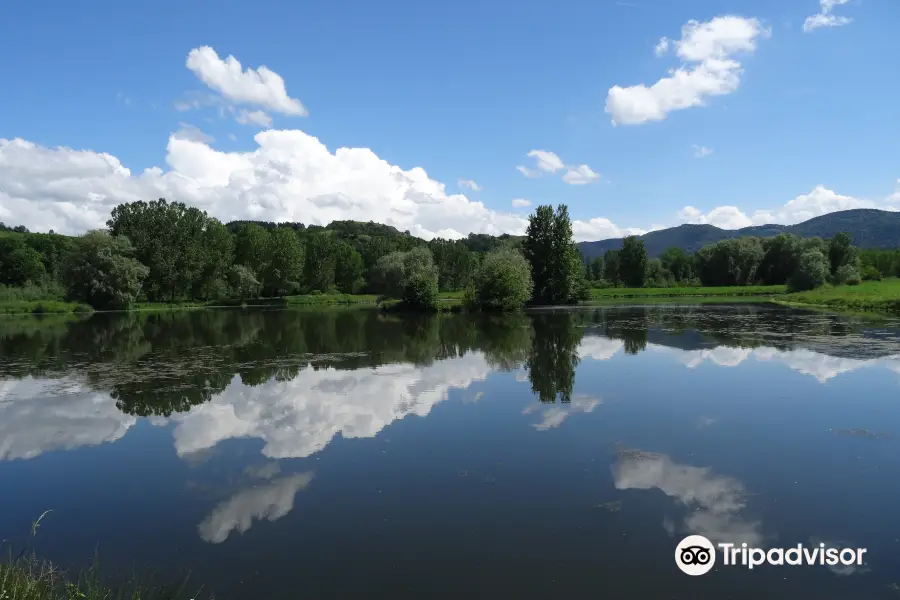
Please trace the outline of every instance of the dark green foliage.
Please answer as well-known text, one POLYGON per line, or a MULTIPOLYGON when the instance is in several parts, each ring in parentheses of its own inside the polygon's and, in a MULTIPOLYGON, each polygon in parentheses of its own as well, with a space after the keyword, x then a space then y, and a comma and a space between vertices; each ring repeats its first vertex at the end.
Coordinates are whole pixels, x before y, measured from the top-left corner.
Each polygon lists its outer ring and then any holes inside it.
POLYGON ((438 295, 438 274, 430 250, 426 247, 421 247, 405 252, 394 252, 381 258, 377 264, 372 276, 374 286, 384 297, 402 300, 406 307, 418 310, 432 310, 437 307, 438 295))
POLYGON ((524 255, 531 267, 533 286, 533 302, 540 304, 571 304, 587 298, 589 294, 589 288, 585 279, 581 258, 572 238, 572 229, 567 207, 560 204, 554 214, 552 207, 548 205, 538 207, 529 220, 526 238, 522 246, 524 255))
POLYGON ((800 257, 797 269, 788 281, 788 288, 792 291, 802 291, 811 290, 821 286, 826 282, 829 275, 829 264, 828 260, 822 252, 816 249, 808 249, 800 257))
POLYGON ((758 238, 739 238, 721 241, 701 249, 695 257, 695 264, 698 275, 704 286, 723 286, 746 285, 756 282, 757 274, 764 255, 762 244, 758 238))
POLYGON ((628 287, 643 287, 646 275, 647 261, 647 253, 642 241, 635 236, 629 236, 624 239, 622 248, 619 252, 618 258, 619 260, 618 272, 620 280, 628 287))
POLYGON ((267 243, 260 244, 266 253, 263 281, 264 293, 268 296, 277 296, 295 294, 300 290, 300 282, 304 269, 304 248, 294 230, 290 228, 274 228, 268 232, 260 229, 268 238, 267 243))
POLYGON ((24 286, 27 282, 38 283, 46 273, 40 254, 32 248, 22 245, 0 256, 0 283, 13 286, 24 286))
POLYGON ((672 247, 661 254, 660 258, 662 269, 667 272, 674 282, 679 283, 684 283, 689 281, 694 277, 693 266, 693 257, 680 248, 672 247))
POLYGON ((84 302, 97 309, 127 309, 137 298, 140 293, 142 284, 150 270, 134 258, 135 251, 127 237, 121 236, 112 236, 102 231, 92 231, 77 239, 74 249, 63 269, 63 279, 67 285, 69 298, 75 301, 84 302))
POLYGON ((335 271, 337 256, 337 244, 334 237, 326 232, 316 232, 306 238, 306 251, 304 271, 304 284, 308 292, 318 291, 324 293, 330 292, 335 286, 335 271))
POLYGON ((428 242, 428 246, 431 251, 438 269, 440 290, 447 291, 463 289, 468 286, 478 265, 477 255, 469 249, 464 241, 453 241, 437 238, 428 242))
POLYGON ((358 293, 364 288, 366 283, 363 277, 364 273, 364 264, 362 256, 351 246, 347 243, 338 241, 335 245, 335 283, 338 290, 343 293, 351 294, 358 293))
POLYGON ((828 241, 827 248, 827 257, 829 261, 831 275, 835 275, 840 268, 848 265, 854 267, 858 264, 859 258, 859 253, 857 248, 852 245, 850 235, 843 231, 828 241))
POLYGON ((863 267, 861 274, 862 280, 867 281, 880 281, 882 278, 882 273, 875 267, 871 265, 867 265, 863 267))
POLYGON ((215 280, 224 278, 224 265, 231 262, 229 237, 220 233, 207 234, 208 229, 220 223, 199 209, 177 202, 169 203, 163 199, 151 202, 138 201, 119 205, 113 209, 111 217, 107 224, 113 236, 126 236, 131 242, 135 250, 135 257, 150 270, 144 286, 149 300, 171 301, 179 299, 201 298, 204 278, 215 280), (227 262, 221 258, 228 255, 227 262))
POLYGON ((603 257, 604 271, 604 278, 609 284, 614 286, 618 285, 622 282, 619 271, 619 250, 607 250, 603 257))
POLYGON ((489 311, 511 312, 521 309, 530 298, 532 293, 531 267, 520 252, 506 247, 487 253, 475 274, 472 286, 467 292, 465 302, 469 307, 489 311))

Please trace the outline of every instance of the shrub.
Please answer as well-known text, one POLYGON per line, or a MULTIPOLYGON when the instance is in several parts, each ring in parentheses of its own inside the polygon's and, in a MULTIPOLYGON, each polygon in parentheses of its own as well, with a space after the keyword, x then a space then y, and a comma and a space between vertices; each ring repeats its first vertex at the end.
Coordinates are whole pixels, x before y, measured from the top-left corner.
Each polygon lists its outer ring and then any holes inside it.
POLYGON ((512 249, 504 248, 487 253, 473 278, 473 284, 468 288, 464 297, 464 301, 468 307, 492 311, 513 311, 521 309, 531 296, 533 286, 530 265, 521 253, 512 249))
POLYGON ((882 278, 881 272, 873 265, 867 265, 862 269, 861 276, 862 280, 867 281, 880 281, 882 278))
POLYGON ((833 278, 833 283, 837 285, 843 284, 852 285, 856 285, 860 283, 860 274, 855 265, 848 264, 838 267, 833 278))
POLYGON ((822 252, 818 250, 808 250, 801 255, 798 262, 798 266, 788 282, 788 287, 790 291, 802 291, 811 290, 821 286, 826 282, 830 271, 830 265, 828 260, 822 252))

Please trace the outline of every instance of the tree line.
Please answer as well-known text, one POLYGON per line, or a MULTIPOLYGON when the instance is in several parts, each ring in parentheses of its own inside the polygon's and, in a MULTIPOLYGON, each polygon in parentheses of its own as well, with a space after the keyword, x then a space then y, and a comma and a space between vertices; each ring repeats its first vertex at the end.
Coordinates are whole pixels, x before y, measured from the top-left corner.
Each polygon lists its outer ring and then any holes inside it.
POLYGON ((900 275, 900 250, 857 250, 845 233, 828 240, 783 234, 768 238, 745 237, 720 241, 691 254, 673 247, 657 258, 649 258, 640 238, 626 237, 622 248, 585 263, 572 237, 571 222, 566 205, 536 207, 524 237, 474 234, 459 240, 433 239, 428 242, 384 224, 337 221, 325 227, 304 224, 237 221, 225 224, 196 208, 162 199, 122 204, 113 209, 105 228, 76 237, 29 232, 20 226, 0 231, 0 299, 67 299, 86 303, 98 309, 126 308, 138 301, 163 302, 208 301, 340 292, 347 294, 368 293, 399 300, 409 308, 434 310, 440 292, 465 290, 464 301, 472 309, 511 311, 528 304, 571 304, 589 298, 590 287, 728 286, 758 284, 787 284, 794 290, 810 289, 828 282, 837 284, 900 275))
POLYGON ((538 207, 525 238, 473 234, 461 240, 434 239, 427 242, 383 224, 341 221, 322 227, 290 223, 241 222, 223 223, 197 208, 163 200, 125 203, 114 208, 104 230, 92 231, 77 237, 16 231, 0 234, 0 285, 15 287, 38 287, 51 298, 84 302, 98 309, 120 309, 142 300, 153 302, 206 301, 229 298, 243 299, 338 292, 348 294, 369 293, 399 300, 409 308, 434 310, 440 291, 465 290, 469 306, 493 310, 514 310, 527 302, 571 303, 587 297, 588 288, 578 252, 574 243, 567 208, 538 207))
POLYGON ((825 284, 857 284, 861 281, 900 275, 900 250, 860 250, 852 245, 849 234, 841 233, 827 240, 815 237, 805 238, 785 232, 769 238, 747 237, 728 239, 705 246, 692 255, 679 248, 669 248, 659 258, 649 259, 642 241, 635 236, 624 238, 622 250, 609 250, 602 256, 585 264, 585 268, 592 285, 597 287, 739 286, 750 285, 786 285, 793 291, 809 290, 825 284))

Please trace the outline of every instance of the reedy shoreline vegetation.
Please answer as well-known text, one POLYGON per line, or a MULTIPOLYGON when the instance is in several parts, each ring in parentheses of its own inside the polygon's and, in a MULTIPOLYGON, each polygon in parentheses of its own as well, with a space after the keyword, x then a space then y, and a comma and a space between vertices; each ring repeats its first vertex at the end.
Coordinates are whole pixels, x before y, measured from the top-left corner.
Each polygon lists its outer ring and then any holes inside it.
MULTIPOLYGON (((539 206, 531 216, 525 237, 472 235, 460 240, 422 240, 383 224, 342 221, 325 227, 288 224, 234 222, 225 225, 198 209, 162 200, 117 205, 104 231, 93 231, 79 237, 27 233, 20 227, 0 233, 0 313, 57 312, 257 305, 278 307, 378 303, 394 308, 433 311, 461 302, 470 310, 509 311, 528 305, 576 304, 590 299, 736 296, 782 294, 784 285, 794 292, 900 275, 900 251, 858 251, 845 233, 828 240, 782 234, 769 238, 734 238, 706 246, 693 255, 673 247, 656 259, 649 259, 640 238, 626 238, 621 249, 585 263, 575 246, 567 206, 539 206)), ((863 303, 859 293, 831 292, 828 306, 840 306, 843 297, 854 306, 897 311, 893 286, 874 286, 863 303)), ((792 301, 822 303, 820 295, 795 296, 792 301)))

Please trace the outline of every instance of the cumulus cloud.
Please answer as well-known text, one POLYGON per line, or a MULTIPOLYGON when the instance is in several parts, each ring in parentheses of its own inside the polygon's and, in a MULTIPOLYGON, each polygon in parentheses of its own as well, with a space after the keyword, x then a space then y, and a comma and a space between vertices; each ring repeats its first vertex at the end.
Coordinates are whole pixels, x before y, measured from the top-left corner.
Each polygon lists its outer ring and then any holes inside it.
POLYGON ((670 41, 667 37, 662 37, 659 41, 654 50, 655 56, 659 57, 664 55, 669 51, 670 41))
POLYGON ((208 46, 204 46, 190 50, 185 65, 206 85, 222 95, 225 99, 238 104, 250 104, 257 105, 272 111, 288 115, 305 116, 309 113, 299 100, 292 98, 287 94, 284 79, 263 65, 256 69, 248 68, 244 70, 240 62, 232 55, 222 61, 214 49, 208 46))
POLYGON ((687 206, 680 211, 679 218, 682 222, 701 224, 710 224, 726 229, 736 229, 749 226, 775 223, 789 225, 799 223, 815 217, 837 211, 864 208, 873 208, 894 211, 900 210, 900 197, 893 195, 880 201, 875 201, 839 194, 819 184, 807 194, 802 194, 791 200, 781 207, 773 210, 758 210, 749 216, 735 206, 721 206, 704 213, 695 207, 687 206))
POLYGON ((204 541, 215 544, 224 542, 234 530, 242 534, 249 530, 255 520, 275 521, 287 515, 293 508, 296 494, 309 485, 313 477, 313 472, 306 472, 277 479, 268 484, 240 491, 231 498, 217 506, 213 511, 198 527, 199 535, 204 541))
POLYGON ((523 208, 530 207, 532 203, 528 199, 517 198, 513 199, 511 203, 514 208, 523 208))
POLYGON ((251 124, 258 125, 262 127, 270 127, 272 123, 272 119, 266 112, 258 110, 254 111, 250 111, 246 109, 240 109, 235 118, 238 123, 247 125, 251 124))
MULTIPOLYGON (((462 194, 449 194, 443 183, 432 180, 420 166, 405 170, 378 157, 369 148, 340 148, 332 153, 316 138, 298 130, 266 130, 255 134, 256 148, 245 152, 224 152, 178 133, 170 137, 166 152, 167 171, 153 167, 135 175, 113 155, 64 147, 48 148, 20 139, 0 139, 0 220, 22 224, 32 230, 77 233, 104 226, 113 207, 120 203, 164 197, 198 207, 223 221, 237 220, 297 221, 325 226, 332 221, 349 219, 385 223, 426 239, 438 236, 453 239, 472 233, 524 235, 527 220, 515 214, 494 211, 462 194)), ((578 241, 615 237, 621 230, 606 219, 573 222, 578 241)))
POLYGON ((757 361, 782 364, 794 371, 814 378, 820 383, 825 383, 841 374, 865 368, 884 368, 900 373, 900 354, 877 359, 858 359, 837 357, 801 348, 793 350, 780 350, 770 347, 760 347, 752 349, 721 346, 711 349, 685 351, 660 345, 649 344, 647 350, 675 356, 681 363, 690 368, 695 368, 707 362, 722 367, 737 367, 752 358, 757 361))
POLYGON ((599 179, 600 175, 592 170, 588 165, 584 164, 576 167, 570 167, 566 173, 562 177, 563 181, 572 185, 581 185, 590 183, 599 179))
POLYGON ((564 168, 564 165, 561 159, 553 152, 542 150, 532 150, 528 152, 527 156, 535 159, 537 168, 541 171, 553 173, 564 168))
POLYGON ((590 358, 596 360, 608 360, 625 348, 622 340, 609 338, 600 336, 585 336, 578 348, 578 356, 584 358, 590 358))
POLYGON ((742 68, 736 56, 754 52, 759 39, 770 36, 770 32, 758 19, 735 16, 721 16, 704 23, 692 20, 682 27, 681 38, 673 43, 676 53, 685 64, 649 87, 643 84, 625 87, 615 85, 609 90, 605 108, 614 125, 631 125, 663 120, 670 112, 703 105, 712 97, 730 94, 739 87, 742 68))
POLYGON ((447 399, 451 389, 466 389, 475 381, 484 380, 493 369, 481 353, 469 353, 462 357, 437 362, 425 367, 408 364, 393 364, 359 370, 304 369, 291 381, 271 381, 258 386, 246 386, 236 376, 227 389, 208 402, 192 408, 189 412, 171 417, 176 424, 173 435, 177 455, 184 456, 212 448, 222 441, 237 438, 257 438, 263 441, 262 455, 275 459, 307 457, 322 449, 338 434, 345 438, 370 438, 393 422, 409 415, 426 416, 436 404, 447 399))
POLYGON ((122 438, 136 422, 135 417, 123 414, 117 409, 115 400, 107 394, 91 391, 78 378, 44 379, 26 378, 0 381, 0 460, 29 459, 54 450, 66 450, 112 442, 122 438))
POLYGON ((481 187, 473 180, 469 179, 459 179, 457 183, 458 187, 462 189, 469 189, 473 191, 481 191, 481 187))
POLYGON ((713 149, 705 146, 693 144, 692 147, 694 154, 694 156, 698 158, 702 158, 707 156, 713 153, 713 149))
POLYGON ((541 421, 533 425, 535 429, 542 431, 557 428, 570 416, 577 413, 590 413, 602 402, 601 399, 584 394, 576 394, 569 403, 553 404, 551 405, 541 404, 532 405, 523 410, 523 414, 530 414, 537 411, 542 411, 541 421))
POLYGON ((850 17, 834 15, 832 10, 837 6, 847 4, 850 0, 820 0, 820 12, 805 19, 802 27, 803 31, 807 33, 823 27, 837 27, 853 23, 850 17))
MULTIPOLYGON (((746 507, 747 495, 741 482, 731 477, 713 474, 711 469, 676 463, 666 455, 638 451, 622 452, 611 470, 616 489, 644 490, 657 489, 675 500, 689 511, 683 521, 683 528, 687 533, 705 536, 713 542, 746 543, 751 546, 759 546, 763 540, 760 522, 747 519, 741 514, 746 507)), ((667 527, 674 531, 674 522, 667 527)))

